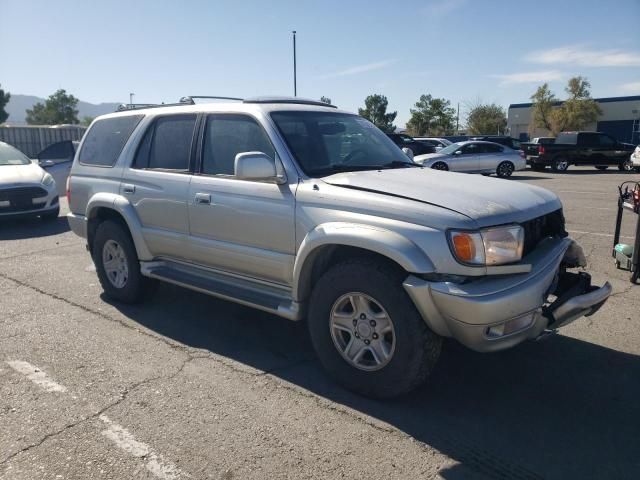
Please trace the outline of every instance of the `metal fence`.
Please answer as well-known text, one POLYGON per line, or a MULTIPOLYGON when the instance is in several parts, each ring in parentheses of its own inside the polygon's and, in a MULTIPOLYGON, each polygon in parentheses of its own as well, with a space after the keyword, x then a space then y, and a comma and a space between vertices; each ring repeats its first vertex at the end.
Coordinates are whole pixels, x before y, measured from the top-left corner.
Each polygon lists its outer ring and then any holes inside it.
POLYGON ((73 125, 65 125, 63 126, 0 126, 0 141, 7 143, 17 148, 30 158, 35 158, 38 153, 51 144, 66 140, 80 140, 88 127, 73 125))

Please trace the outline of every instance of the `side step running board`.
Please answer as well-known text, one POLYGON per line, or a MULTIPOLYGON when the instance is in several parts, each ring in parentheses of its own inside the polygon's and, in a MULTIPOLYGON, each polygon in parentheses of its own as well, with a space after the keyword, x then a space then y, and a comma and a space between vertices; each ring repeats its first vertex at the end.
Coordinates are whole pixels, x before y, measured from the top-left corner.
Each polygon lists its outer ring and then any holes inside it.
POLYGON ((157 279, 203 293, 272 313, 291 320, 299 320, 301 316, 299 304, 291 299, 288 291, 282 288, 274 287, 249 280, 232 276, 216 271, 169 261, 157 261, 155 262, 141 262, 141 273, 148 277, 157 279))

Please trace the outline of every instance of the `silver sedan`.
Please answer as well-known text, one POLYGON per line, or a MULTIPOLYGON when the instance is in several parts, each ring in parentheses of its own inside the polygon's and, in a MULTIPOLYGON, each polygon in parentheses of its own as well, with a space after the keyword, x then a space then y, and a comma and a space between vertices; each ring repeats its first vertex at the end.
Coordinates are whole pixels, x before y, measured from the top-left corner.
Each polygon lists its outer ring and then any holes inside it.
POLYGON ((526 169, 526 162, 519 152, 496 143, 483 141, 463 141, 451 145, 434 154, 419 155, 414 158, 415 162, 434 169, 468 173, 495 174, 502 178, 511 176, 514 171, 526 169))

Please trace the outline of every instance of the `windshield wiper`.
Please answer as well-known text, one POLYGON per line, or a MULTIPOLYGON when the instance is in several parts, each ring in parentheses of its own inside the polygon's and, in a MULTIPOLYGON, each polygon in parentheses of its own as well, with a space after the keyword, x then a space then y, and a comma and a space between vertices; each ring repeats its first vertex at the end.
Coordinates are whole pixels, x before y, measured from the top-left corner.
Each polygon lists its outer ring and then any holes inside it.
POLYGON ((395 160, 393 161, 383 165, 378 168, 387 168, 408 167, 416 167, 423 168, 423 166, 419 164, 412 162, 408 162, 399 160, 395 160))

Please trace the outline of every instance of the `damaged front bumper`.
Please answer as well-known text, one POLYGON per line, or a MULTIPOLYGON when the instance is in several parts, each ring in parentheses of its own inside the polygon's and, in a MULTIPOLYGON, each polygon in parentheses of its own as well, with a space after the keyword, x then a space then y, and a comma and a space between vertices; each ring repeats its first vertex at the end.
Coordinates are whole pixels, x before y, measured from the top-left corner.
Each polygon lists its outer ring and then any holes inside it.
POLYGON ((524 260, 532 265, 529 273, 485 277, 467 283, 433 282, 414 276, 408 277, 404 283, 405 288, 423 317, 432 330, 445 337, 453 337, 468 347, 477 351, 494 351, 509 348, 525 340, 539 337, 545 330, 559 328, 583 316, 592 315, 604 304, 611 293, 611 286, 608 282, 600 288, 592 286, 590 277, 586 272, 572 273, 566 270, 587 265, 580 246, 573 239, 548 239, 524 260))

